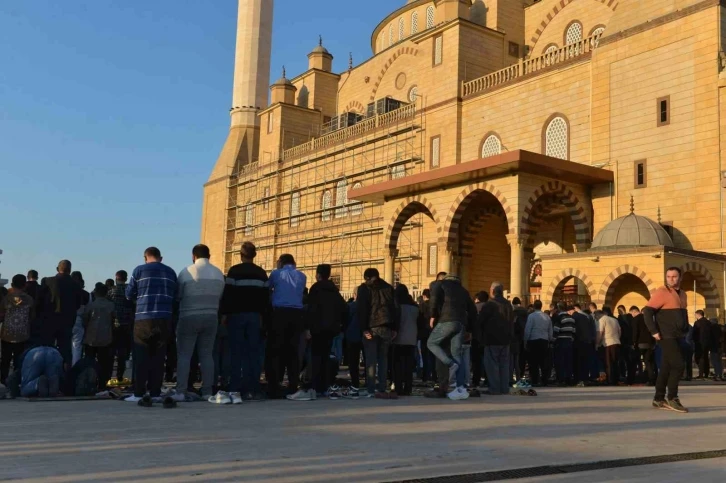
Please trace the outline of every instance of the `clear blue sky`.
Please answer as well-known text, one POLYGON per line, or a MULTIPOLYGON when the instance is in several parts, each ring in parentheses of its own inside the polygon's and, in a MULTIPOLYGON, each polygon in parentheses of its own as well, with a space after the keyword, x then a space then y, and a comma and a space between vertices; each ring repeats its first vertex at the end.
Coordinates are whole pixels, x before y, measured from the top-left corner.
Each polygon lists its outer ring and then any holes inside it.
MULTIPOLYGON (((81 270, 88 285, 112 277, 117 269, 132 270, 142 259, 143 250, 149 245, 159 246, 166 262, 178 271, 190 262, 191 247, 199 242, 202 188, 226 137, 229 122, 237 8, 237 0, 73 0, 0 1, 0 250, 0 271, 5 279, 33 268, 43 276, 53 275, 59 259, 71 259, 74 270, 81 270)), ((275 0, 272 81, 279 77, 283 63, 290 77, 307 69, 307 55, 322 33, 325 45, 335 57, 334 71, 346 70, 350 51, 356 64, 370 57, 370 33, 381 20, 405 0, 366 0, 362 2, 311 0, 305 10, 315 9, 321 13, 311 18, 300 15, 300 0, 275 0)))

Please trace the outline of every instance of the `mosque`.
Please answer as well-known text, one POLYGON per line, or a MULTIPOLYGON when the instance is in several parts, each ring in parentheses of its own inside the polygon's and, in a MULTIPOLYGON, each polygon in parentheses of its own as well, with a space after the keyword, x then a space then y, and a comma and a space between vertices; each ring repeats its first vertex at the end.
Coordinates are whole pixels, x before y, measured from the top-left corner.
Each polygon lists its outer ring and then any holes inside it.
POLYGON ((258 246, 258 263, 270 271, 281 253, 291 253, 312 279, 317 263, 332 263, 335 281, 346 295, 355 291, 367 267, 377 267, 386 281, 404 283, 418 293, 441 271, 458 274, 471 292, 487 289, 492 280, 502 281, 510 297, 617 305, 642 305, 663 281, 666 267, 681 267, 691 315, 697 307, 723 319, 726 260, 724 244, 724 195, 726 172, 722 159, 726 146, 725 1, 719 0, 403 0, 370 33, 371 57, 340 72, 332 71, 333 54, 314 39, 306 72, 286 74, 269 86, 273 0, 239 0, 239 18, 230 133, 204 189, 201 240, 211 247, 214 262, 224 269, 238 262, 241 242, 251 240, 258 246))

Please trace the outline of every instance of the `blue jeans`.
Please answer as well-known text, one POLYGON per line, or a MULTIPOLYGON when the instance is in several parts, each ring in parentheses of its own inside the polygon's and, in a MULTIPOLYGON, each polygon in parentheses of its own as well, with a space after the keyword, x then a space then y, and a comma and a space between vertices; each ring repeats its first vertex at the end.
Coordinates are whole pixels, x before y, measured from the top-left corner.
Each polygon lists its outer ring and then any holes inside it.
POLYGON ((259 381, 262 368, 260 354, 261 344, 260 340, 261 318, 260 313, 240 313, 228 316, 227 324, 230 353, 230 392, 239 392, 243 394, 260 392, 260 386, 259 381))
POLYGON ((573 378, 573 341, 570 339, 557 339, 555 347, 555 360, 557 379, 559 383, 571 383, 573 378))
POLYGON ((63 371, 63 359, 59 352, 54 348, 48 347, 38 347, 29 351, 26 355, 23 361, 21 371, 21 382, 20 391, 22 397, 32 397, 38 395, 38 379, 44 375, 50 379, 55 377, 60 381, 63 371))
POLYGON ((510 345, 489 345, 484 347, 484 362, 490 394, 494 395, 509 394, 510 370, 510 345))
POLYGON ((449 367, 455 362, 459 365, 456 376, 456 383, 457 387, 461 387, 465 385, 466 379, 462 362, 462 346, 464 333, 463 326, 460 322, 439 322, 433 329, 428 340, 427 346, 434 356, 444 364, 449 367), (441 347, 441 343, 449 339, 451 342, 451 357, 448 356, 445 350, 441 347))
POLYGON ((462 369, 464 373, 464 384, 466 385, 470 382, 471 366, 471 344, 462 344, 461 361, 462 369))
POLYGON ((343 333, 339 333, 333 339, 331 352, 334 354, 339 363, 342 363, 343 357, 343 333))

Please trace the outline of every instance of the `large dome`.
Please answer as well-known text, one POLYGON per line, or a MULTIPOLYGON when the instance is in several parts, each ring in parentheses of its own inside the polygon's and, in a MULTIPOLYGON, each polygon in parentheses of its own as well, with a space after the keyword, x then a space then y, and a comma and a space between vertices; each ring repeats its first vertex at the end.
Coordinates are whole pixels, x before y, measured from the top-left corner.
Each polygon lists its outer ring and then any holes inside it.
POLYGON ((610 222, 595 236, 591 248, 592 250, 632 247, 655 246, 674 246, 670 236, 660 224, 646 217, 635 215, 632 211, 629 215, 621 217, 610 222))

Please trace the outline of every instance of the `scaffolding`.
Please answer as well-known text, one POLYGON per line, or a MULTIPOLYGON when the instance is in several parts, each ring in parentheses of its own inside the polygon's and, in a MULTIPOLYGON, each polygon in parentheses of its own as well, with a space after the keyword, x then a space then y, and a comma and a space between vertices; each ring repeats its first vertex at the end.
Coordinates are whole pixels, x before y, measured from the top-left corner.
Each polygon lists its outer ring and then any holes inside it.
MULTIPOLYGON (((237 262, 241 243, 249 239, 257 245, 258 254, 257 263, 267 270, 273 270, 276 259, 283 253, 290 253, 295 257, 298 268, 313 278, 318 263, 330 263, 333 267, 333 277, 346 297, 351 295, 362 281, 364 269, 374 266, 382 270, 386 243, 383 238, 388 219, 383 219, 383 206, 347 200, 349 189, 375 184, 424 171, 424 112, 412 103, 387 113, 374 115, 348 128, 333 132, 296 145, 282 132, 280 146, 293 146, 274 153, 261 153, 262 162, 255 162, 241 168, 230 175, 225 256, 225 269, 237 262)), ((424 220, 417 214, 404 227, 398 243, 399 253, 396 265, 398 276, 414 290, 422 284, 421 240, 424 220)), ((320 133, 320 126, 310 126, 310 133, 320 133)))

